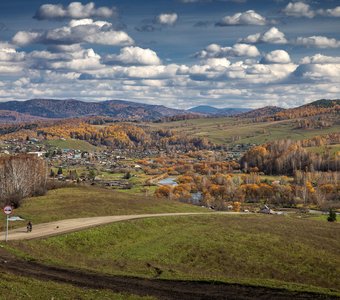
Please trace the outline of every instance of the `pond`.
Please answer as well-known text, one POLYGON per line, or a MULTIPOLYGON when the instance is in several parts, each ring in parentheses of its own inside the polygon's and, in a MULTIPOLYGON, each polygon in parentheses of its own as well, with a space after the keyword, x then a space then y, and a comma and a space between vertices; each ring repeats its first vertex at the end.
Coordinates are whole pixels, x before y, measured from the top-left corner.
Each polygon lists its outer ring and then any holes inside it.
POLYGON ((176 181, 175 182, 176 178, 174 177, 168 177, 164 179, 163 179, 158 182, 159 185, 169 185, 174 186, 178 185, 176 181))

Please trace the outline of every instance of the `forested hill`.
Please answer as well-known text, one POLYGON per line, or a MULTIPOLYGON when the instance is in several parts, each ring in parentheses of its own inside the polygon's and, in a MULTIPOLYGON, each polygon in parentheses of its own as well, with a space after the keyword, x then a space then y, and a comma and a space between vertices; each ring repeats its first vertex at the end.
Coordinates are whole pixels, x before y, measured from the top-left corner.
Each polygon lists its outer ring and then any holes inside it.
POLYGON ((328 114, 340 114, 340 99, 335 100, 331 100, 321 99, 296 108, 287 109, 276 114, 275 116, 277 120, 287 119, 291 119, 307 117, 328 114))
POLYGON ((87 102, 71 99, 66 100, 44 99, 34 99, 25 101, 16 101, 0 102, 0 123, 13 123, 30 121, 30 120, 75 118, 97 116, 109 117, 114 120, 123 121, 140 121, 173 120, 188 119, 197 117, 212 116, 229 116, 236 115, 241 118, 251 118, 260 120, 277 120, 290 119, 313 116, 321 114, 336 113, 340 113, 340 100, 329 100, 323 99, 295 108, 285 109, 274 106, 268 106, 253 110, 241 108, 231 108, 219 109, 208 106, 200 106, 187 110, 174 109, 161 105, 153 105, 120 100, 112 100, 97 102, 87 102))
POLYGON ((243 113, 238 115, 238 117, 245 118, 252 118, 267 117, 272 116, 276 114, 285 110, 285 109, 280 107, 274 106, 268 106, 261 108, 257 109, 247 112, 243 113))
POLYGON ((31 99, 33 100, 21 101, 12 101, 0 103, 0 110, 14 111, 19 113, 46 118, 70 118, 86 116, 109 116, 119 120, 123 119, 128 120, 154 120, 169 116, 183 115, 188 113, 187 111, 168 108, 161 105, 151 105, 119 100, 111 100, 100 102, 85 102, 73 99, 65 100, 43 99, 31 99))

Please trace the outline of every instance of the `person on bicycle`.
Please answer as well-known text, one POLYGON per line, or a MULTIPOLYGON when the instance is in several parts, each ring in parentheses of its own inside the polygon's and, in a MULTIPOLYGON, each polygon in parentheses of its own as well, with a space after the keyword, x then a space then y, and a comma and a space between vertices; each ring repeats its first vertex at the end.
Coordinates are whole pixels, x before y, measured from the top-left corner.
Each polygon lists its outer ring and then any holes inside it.
POLYGON ((32 230, 32 224, 30 220, 27 225, 27 232, 31 232, 32 230))

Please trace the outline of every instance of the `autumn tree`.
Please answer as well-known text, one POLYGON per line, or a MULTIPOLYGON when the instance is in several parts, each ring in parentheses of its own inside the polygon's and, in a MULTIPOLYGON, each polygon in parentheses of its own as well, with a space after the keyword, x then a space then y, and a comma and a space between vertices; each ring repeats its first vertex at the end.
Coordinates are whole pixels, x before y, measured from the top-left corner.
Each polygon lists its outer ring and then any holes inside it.
POLYGON ((33 155, 15 155, 13 156, 4 156, 0 158, 0 198, 3 203, 11 204, 16 207, 18 207, 22 198, 34 195, 42 194, 46 191, 47 169, 46 161, 33 155))

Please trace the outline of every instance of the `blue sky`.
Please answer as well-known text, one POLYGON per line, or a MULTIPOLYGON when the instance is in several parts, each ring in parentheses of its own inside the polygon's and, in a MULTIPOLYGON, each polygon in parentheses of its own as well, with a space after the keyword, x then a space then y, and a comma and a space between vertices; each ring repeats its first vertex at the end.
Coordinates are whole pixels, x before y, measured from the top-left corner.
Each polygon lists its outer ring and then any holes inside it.
POLYGON ((212 105, 218 107, 249 107, 253 108, 269 105, 293 107, 322 98, 340 98, 340 1, 330 0, 319 1, 211 0, 151 0, 75 2, 69 1, 13 0, 0 2, 0 101, 40 98, 73 98, 89 101, 121 99, 180 108, 187 108, 198 105, 212 105))

